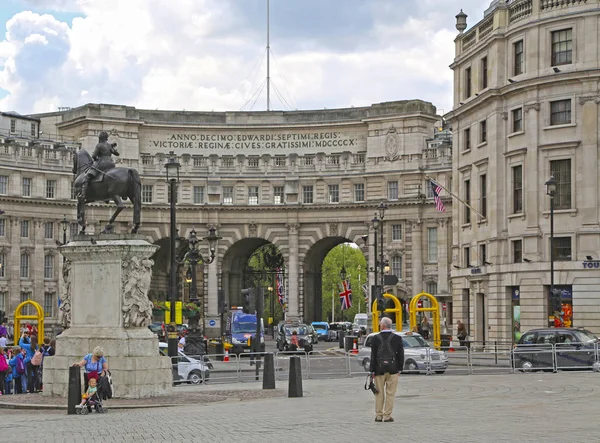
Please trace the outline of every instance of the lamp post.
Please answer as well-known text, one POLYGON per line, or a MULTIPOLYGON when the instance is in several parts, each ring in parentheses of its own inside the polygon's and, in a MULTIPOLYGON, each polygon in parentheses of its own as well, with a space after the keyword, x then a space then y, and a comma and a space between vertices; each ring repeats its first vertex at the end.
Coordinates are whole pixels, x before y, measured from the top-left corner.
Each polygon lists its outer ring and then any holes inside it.
MULTIPOLYGON (((379 215, 380 243, 380 253, 379 264, 380 268, 379 272, 380 282, 380 299, 383 300, 384 282, 385 269, 384 268, 385 265, 384 260, 384 234, 383 232, 385 212, 388 207, 383 201, 378 206, 379 215)), ((385 305, 380 307, 378 301, 378 308, 381 312, 385 310, 385 305)))
POLYGON ((550 298, 554 317, 559 316, 560 304, 560 291, 555 292, 554 283, 554 246, 553 242, 554 238, 554 198, 557 188, 557 183, 553 175, 545 182, 546 189, 546 193, 550 198, 550 298))
MULTIPOLYGON (((63 217, 63 219, 60 223, 63 231, 63 246, 66 245, 67 241, 66 240, 66 232, 70 224, 69 219, 68 221, 65 214, 63 217)), ((64 263, 66 259, 64 255, 63 256, 63 263, 64 263)))
MULTIPOLYGON (((374 233, 373 231, 374 261, 374 265, 372 270, 374 273, 374 284, 371 293, 371 297, 369 305, 372 306, 374 299, 378 299, 378 305, 380 296, 379 297, 378 266, 378 245, 377 234, 378 230, 379 220, 376 215, 372 220, 373 227, 374 233)), ((381 308, 378 306, 379 309, 381 308)))
POLYGON ((181 166, 177 161, 173 150, 169 152, 170 156, 169 161, 165 164, 166 174, 166 180, 169 186, 170 204, 170 272, 168 290, 168 296, 170 303, 170 323, 167 328, 168 332, 168 353, 170 357, 177 357, 178 353, 177 331, 175 321, 175 305, 177 298, 177 271, 176 248, 177 231, 176 228, 176 209, 177 185, 179 182, 179 170, 181 166))

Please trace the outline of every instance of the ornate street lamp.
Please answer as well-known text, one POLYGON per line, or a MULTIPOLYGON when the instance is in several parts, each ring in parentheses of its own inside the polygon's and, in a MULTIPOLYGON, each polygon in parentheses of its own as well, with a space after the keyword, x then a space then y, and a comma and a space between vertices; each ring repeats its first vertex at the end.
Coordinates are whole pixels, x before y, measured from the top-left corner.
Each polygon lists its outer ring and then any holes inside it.
MULTIPOLYGON (((67 241, 66 240, 66 233, 68 228, 70 224, 69 219, 68 221, 65 214, 63 217, 63 219, 60 223, 63 231, 63 240, 62 244, 63 246, 66 245, 67 241)), ((63 263, 65 262, 66 258, 63 254, 63 263)))
POLYGON ((340 271, 339 275, 341 280, 344 281, 346 280, 347 273, 344 265, 343 265, 340 271))
POLYGON ((169 152, 170 157, 169 161, 165 163, 166 175, 166 181, 169 185, 170 199, 170 276, 168 288, 171 312, 170 317, 170 323, 168 327, 168 353, 170 357, 177 357, 178 351, 177 331, 175 321, 175 305, 177 298, 177 270, 176 247, 177 234, 176 225, 176 210, 177 188, 179 181, 179 170, 181 166, 177 161, 173 150, 169 152))
POLYGON ((553 175, 545 182, 546 189, 546 193, 550 198, 550 298, 554 317, 560 315, 560 297, 561 291, 554 288, 554 210, 554 199, 557 188, 557 182, 553 175))

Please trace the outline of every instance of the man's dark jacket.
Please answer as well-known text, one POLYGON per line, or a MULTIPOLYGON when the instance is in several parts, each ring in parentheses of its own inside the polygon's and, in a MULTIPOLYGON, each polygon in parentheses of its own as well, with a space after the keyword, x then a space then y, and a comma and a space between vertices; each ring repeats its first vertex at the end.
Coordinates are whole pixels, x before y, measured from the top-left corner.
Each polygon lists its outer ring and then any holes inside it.
POLYGON ((383 345, 383 337, 386 341, 391 340, 391 347, 395 354, 395 361, 396 367, 394 371, 389 373, 400 373, 404 365, 404 349, 402 339, 401 337, 390 330, 385 330, 374 336, 373 336, 371 345, 370 372, 376 375, 385 375, 384 371, 378 367, 377 357, 379 348, 383 345), (391 339, 387 335, 392 334, 391 339))

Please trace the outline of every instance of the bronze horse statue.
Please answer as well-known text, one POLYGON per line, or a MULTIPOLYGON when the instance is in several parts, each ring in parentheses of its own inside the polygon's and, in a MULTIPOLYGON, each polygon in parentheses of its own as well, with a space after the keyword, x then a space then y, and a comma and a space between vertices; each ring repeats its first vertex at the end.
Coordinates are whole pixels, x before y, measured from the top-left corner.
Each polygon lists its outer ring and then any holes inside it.
POLYGON ((73 184, 75 193, 78 197, 77 212, 77 221, 81 228, 80 234, 85 233, 86 226, 85 221, 85 207, 86 203, 102 201, 107 203, 113 199, 117 207, 104 229, 101 233, 109 233, 113 231, 114 227, 113 223, 124 207, 123 200, 129 199, 133 205, 133 228, 130 233, 137 233, 140 224, 141 212, 141 181, 138 171, 132 168, 114 167, 104 171, 97 169, 91 155, 83 148, 73 154, 73 171, 75 178, 73 184), (86 180, 86 174, 92 169, 96 170, 97 174, 94 178, 87 178, 88 183, 85 196, 81 196, 83 184, 86 180))

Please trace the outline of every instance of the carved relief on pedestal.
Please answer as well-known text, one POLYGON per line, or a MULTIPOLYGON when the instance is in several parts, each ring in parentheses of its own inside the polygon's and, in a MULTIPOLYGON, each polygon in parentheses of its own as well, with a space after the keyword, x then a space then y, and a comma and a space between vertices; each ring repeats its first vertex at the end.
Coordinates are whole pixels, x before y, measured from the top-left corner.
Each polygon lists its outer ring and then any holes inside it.
POLYGON ((63 264, 61 291, 60 299, 61 303, 59 307, 59 323, 65 328, 70 327, 71 323, 71 260, 65 260, 63 264))
POLYGON ((399 156, 399 137, 394 126, 392 125, 389 130, 385 140, 385 148, 386 158, 388 161, 392 161, 396 160, 399 156))
POLYGON ((152 321, 152 304, 148 298, 147 294, 150 286, 152 271, 153 260, 149 259, 140 259, 135 256, 123 261, 122 268, 122 284, 123 304, 122 308, 123 316, 123 325, 125 328, 134 327, 147 327, 152 321))

